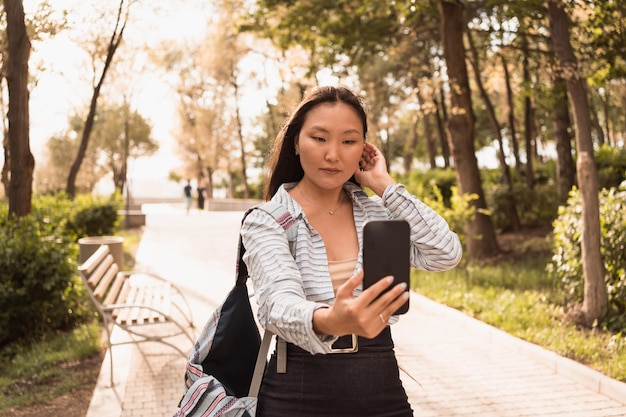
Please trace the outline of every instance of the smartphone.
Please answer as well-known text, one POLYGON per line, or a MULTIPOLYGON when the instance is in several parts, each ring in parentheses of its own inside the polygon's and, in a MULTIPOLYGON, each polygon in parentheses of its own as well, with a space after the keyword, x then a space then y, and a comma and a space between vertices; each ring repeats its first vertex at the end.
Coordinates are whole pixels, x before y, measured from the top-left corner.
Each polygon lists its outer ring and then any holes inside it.
MULTIPOLYGON (((364 289, 369 287, 385 276, 392 275, 394 279, 394 283, 388 287, 387 291, 403 281, 410 289, 410 228, 408 222, 404 220, 383 220, 381 221, 370 221, 365 224, 363 234, 363 260, 364 278, 363 285, 364 289)), ((409 308, 409 300, 393 314, 405 314, 409 308)))

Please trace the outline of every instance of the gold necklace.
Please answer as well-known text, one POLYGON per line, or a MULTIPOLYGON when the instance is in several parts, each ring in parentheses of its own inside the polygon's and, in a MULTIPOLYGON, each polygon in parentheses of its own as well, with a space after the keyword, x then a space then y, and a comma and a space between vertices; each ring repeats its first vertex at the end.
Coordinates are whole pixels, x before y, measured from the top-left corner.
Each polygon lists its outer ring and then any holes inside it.
POLYGON ((329 210, 315 203, 308 199, 306 195, 300 187, 300 192, 305 200, 307 202, 311 205, 313 205, 327 212, 331 215, 335 215, 333 214, 342 206, 344 199, 344 193, 342 189, 340 202, 339 204, 335 209, 331 210, 329 210))

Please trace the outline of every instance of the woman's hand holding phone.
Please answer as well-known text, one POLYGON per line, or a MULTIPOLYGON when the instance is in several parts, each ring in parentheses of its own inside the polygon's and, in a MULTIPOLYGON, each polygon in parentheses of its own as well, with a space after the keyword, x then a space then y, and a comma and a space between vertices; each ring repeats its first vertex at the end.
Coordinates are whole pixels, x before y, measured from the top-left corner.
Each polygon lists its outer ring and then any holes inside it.
POLYGON ((363 281, 364 274, 361 270, 338 288, 334 304, 330 307, 317 309, 314 313, 313 322, 314 329, 317 333, 322 334, 341 336, 349 334, 354 334, 368 338, 372 338, 378 335, 387 325, 391 315, 407 302, 409 295, 406 285, 402 284, 392 285, 393 277, 385 277, 361 293, 359 297, 354 297, 353 292, 363 281))

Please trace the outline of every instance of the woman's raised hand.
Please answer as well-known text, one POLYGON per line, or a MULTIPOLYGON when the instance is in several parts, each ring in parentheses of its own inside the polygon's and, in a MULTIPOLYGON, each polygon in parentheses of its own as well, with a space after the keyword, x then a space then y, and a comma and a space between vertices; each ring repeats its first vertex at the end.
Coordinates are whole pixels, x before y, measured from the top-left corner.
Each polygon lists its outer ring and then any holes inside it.
POLYGON ((362 156, 359 162, 359 166, 354 174, 357 181, 362 185, 369 188, 381 197, 387 186, 395 184, 395 180, 390 176, 387 170, 386 162, 381 152, 372 143, 366 142, 363 151, 362 156))

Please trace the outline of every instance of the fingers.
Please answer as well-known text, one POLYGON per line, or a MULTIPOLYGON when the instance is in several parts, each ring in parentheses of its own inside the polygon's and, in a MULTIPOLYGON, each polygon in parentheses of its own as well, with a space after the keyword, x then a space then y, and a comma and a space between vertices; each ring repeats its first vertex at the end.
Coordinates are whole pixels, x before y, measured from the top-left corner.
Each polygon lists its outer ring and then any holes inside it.
POLYGON ((359 165, 361 170, 364 171, 371 170, 376 164, 376 159, 379 153, 374 145, 370 143, 366 143, 361 158, 359 165))
POLYGON ((371 142, 367 142, 364 147, 364 154, 367 153, 371 155, 371 156, 375 156, 378 152, 378 148, 372 143, 371 142))
POLYGON ((368 288, 363 291, 359 298, 365 305, 370 305, 378 297, 392 284, 394 279, 393 276, 387 276, 382 278, 368 288))
POLYGON ((361 270, 337 289, 335 303, 328 312, 334 317, 333 322, 341 323, 341 334, 352 333, 371 338, 376 336, 388 323, 389 318, 404 304, 409 297, 406 284, 402 283, 394 286, 385 292, 393 282, 393 276, 384 277, 362 292, 359 297, 353 298, 354 290, 363 282, 363 271, 361 270))
POLYGON ((380 295, 393 281, 393 277, 389 276, 380 280, 362 294, 363 300, 368 302, 369 308, 373 315, 386 324, 389 319, 408 299, 410 295, 406 283, 401 283, 396 285, 388 291, 380 295))
MULTIPOLYGON (((391 316, 406 303, 410 296, 409 292, 404 290, 399 290, 400 294, 396 298, 392 299, 392 302, 382 309, 378 316, 381 321, 384 320, 386 324, 391 316)), ((398 289, 398 287, 402 287, 400 283, 394 290, 398 289)))
POLYGON ((391 315, 401 307, 405 303, 409 296, 407 289, 406 283, 401 283, 396 285, 371 303, 371 307, 380 309, 376 311, 387 312, 387 317, 391 315))

